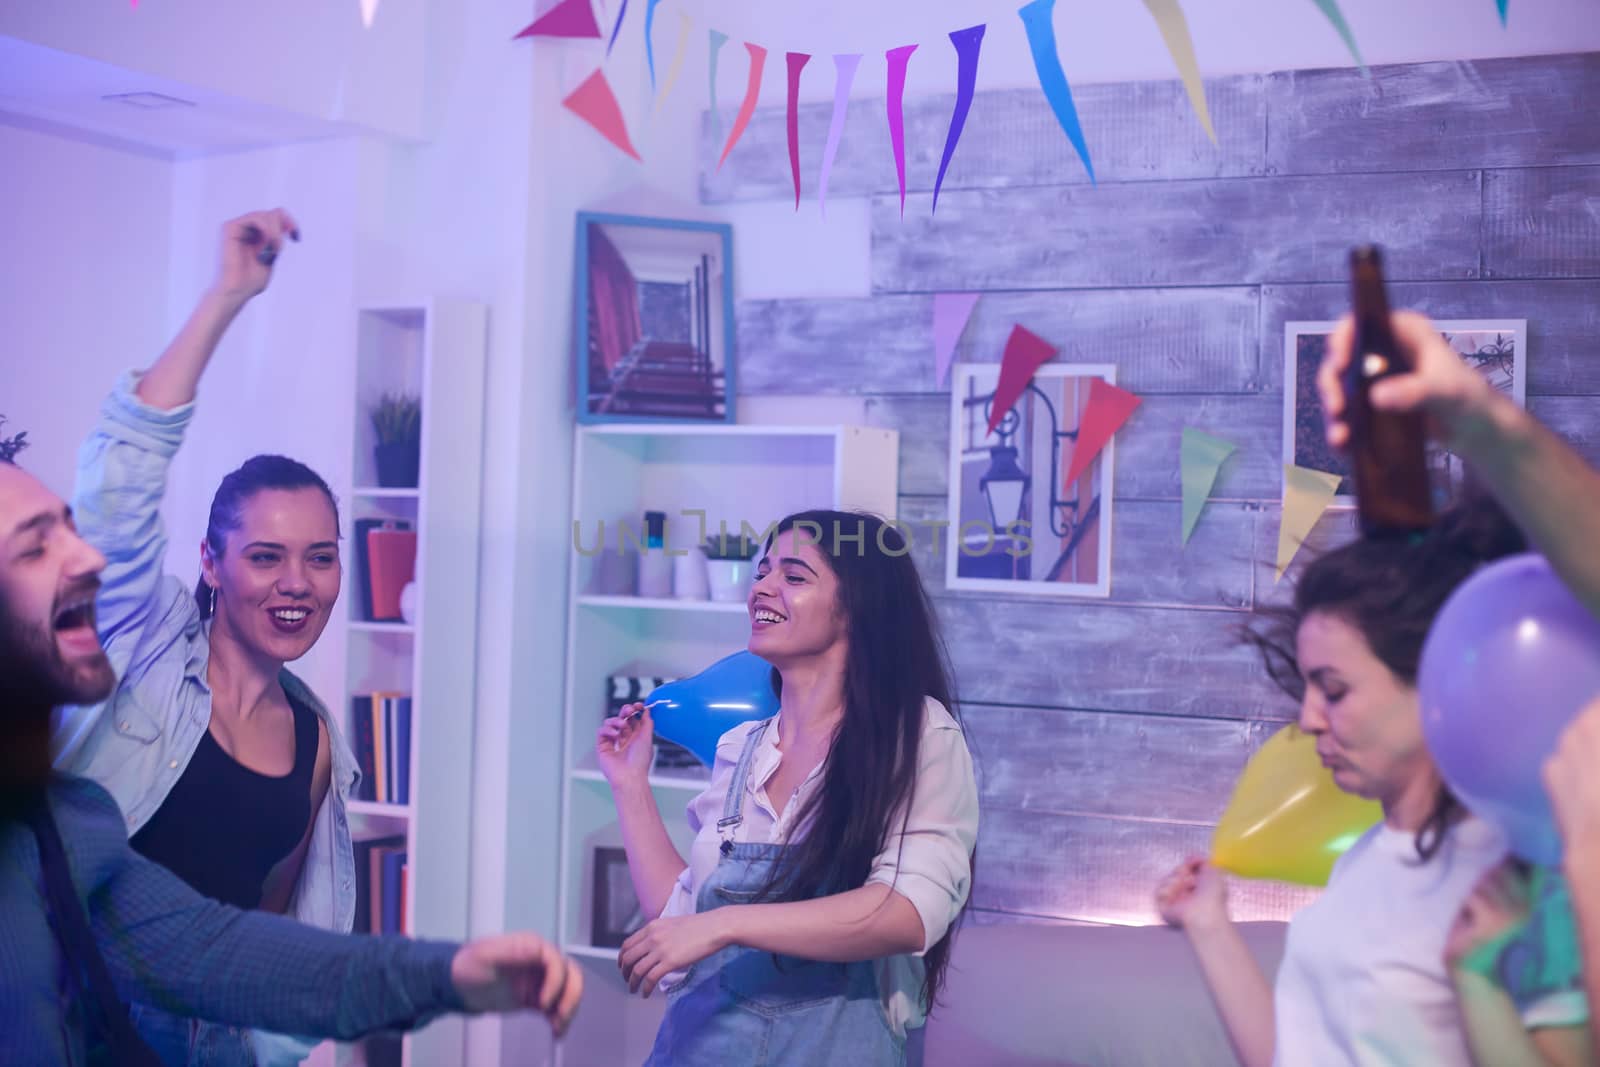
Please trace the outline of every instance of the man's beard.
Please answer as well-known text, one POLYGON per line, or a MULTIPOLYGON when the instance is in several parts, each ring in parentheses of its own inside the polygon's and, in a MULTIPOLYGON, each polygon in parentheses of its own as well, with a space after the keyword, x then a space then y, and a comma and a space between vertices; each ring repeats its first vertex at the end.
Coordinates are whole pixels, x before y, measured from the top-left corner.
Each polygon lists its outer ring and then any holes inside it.
POLYGON ((116 680, 114 671, 103 651, 69 664, 62 656, 50 623, 30 625, 17 618, 6 603, 0 602, 0 694, 0 725, 9 732, 15 716, 31 716, 38 707, 50 708, 65 704, 93 704, 109 697, 116 680))

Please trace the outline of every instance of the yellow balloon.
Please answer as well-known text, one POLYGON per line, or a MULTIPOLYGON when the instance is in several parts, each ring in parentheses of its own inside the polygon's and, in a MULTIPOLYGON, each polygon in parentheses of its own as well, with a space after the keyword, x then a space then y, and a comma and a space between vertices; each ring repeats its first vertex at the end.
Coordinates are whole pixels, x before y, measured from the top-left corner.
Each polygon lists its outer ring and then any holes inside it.
POLYGON ((1378 803, 1341 792, 1315 752, 1315 739, 1291 725, 1275 733, 1248 762, 1213 836, 1212 864, 1241 876, 1319 886, 1326 884, 1335 860, 1382 817, 1378 803))

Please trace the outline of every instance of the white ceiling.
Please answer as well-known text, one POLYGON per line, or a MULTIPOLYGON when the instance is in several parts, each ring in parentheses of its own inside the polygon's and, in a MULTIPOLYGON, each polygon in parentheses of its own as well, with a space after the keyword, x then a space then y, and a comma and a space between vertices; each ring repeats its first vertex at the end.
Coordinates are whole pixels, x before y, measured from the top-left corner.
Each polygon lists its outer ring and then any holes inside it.
POLYGON ((324 138, 353 132, 343 124, 282 111, 36 45, 12 37, 0 36, 0 122, 28 126, 143 153, 174 157, 216 154, 267 145, 324 138), (132 106, 103 97, 131 93, 155 93, 189 103, 155 109, 132 106))

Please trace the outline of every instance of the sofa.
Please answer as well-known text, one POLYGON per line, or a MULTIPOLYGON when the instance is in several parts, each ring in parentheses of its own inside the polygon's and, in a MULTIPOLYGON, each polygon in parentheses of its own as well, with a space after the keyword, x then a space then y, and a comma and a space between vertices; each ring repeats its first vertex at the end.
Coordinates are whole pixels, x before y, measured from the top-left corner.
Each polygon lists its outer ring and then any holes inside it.
MULTIPOLYGON (((1167 926, 967 925, 957 938, 939 1007, 908 1043, 909 1067, 1225 1067, 1237 1063, 1184 934, 1167 926)), ((1241 932, 1271 982, 1281 959, 1286 923, 1241 923, 1241 932)))

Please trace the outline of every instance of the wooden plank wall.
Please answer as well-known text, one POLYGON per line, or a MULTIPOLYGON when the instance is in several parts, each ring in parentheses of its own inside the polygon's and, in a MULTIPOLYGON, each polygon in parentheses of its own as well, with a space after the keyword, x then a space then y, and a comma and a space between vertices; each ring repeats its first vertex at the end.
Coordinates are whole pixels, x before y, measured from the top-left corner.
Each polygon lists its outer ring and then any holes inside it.
MULTIPOLYGON (((937 96, 907 103, 910 194, 902 217, 878 102, 857 102, 831 181, 831 195, 871 197, 871 298, 746 301, 738 306, 740 391, 764 397, 846 393, 864 397, 871 421, 901 431, 901 515, 915 524, 947 518, 948 392, 935 382, 930 324, 933 292, 983 291, 957 359, 995 362, 1012 323, 1022 323, 1060 347, 1062 361, 1116 362, 1121 382, 1146 400, 1118 439, 1112 595, 1108 601, 1047 601, 945 592, 932 540, 917 538, 924 571, 937 595, 981 769, 984 813, 975 903, 980 921, 1153 921, 1150 886, 1183 853, 1202 849, 1247 756, 1293 711, 1229 634, 1253 607, 1283 595, 1273 580, 1279 501, 1283 322, 1336 317, 1345 307, 1345 250, 1369 239, 1386 246, 1394 301, 1443 318, 1527 318, 1530 406, 1600 461, 1600 138, 1591 119, 1600 103, 1600 54, 1378 67, 1370 83, 1353 71, 1306 71, 1210 80, 1206 87, 1220 142, 1208 143, 1176 82, 1086 86, 1074 91, 1100 181, 1092 187, 1037 91, 980 93, 934 217, 930 190, 953 101, 937 96), (1179 438, 1190 425, 1240 444, 1187 551, 1180 548, 1179 438)), ((791 197, 782 108, 760 111, 726 166, 701 181, 707 203, 791 197)), ((1279 886, 1250 885, 1236 897, 1239 917, 1283 917, 1305 895, 1279 886)), ((814 174, 831 104, 801 108, 802 173, 814 174)), ((1322 546, 1348 535, 1349 515, 1330 513, 1313 537, 1322 546)))

